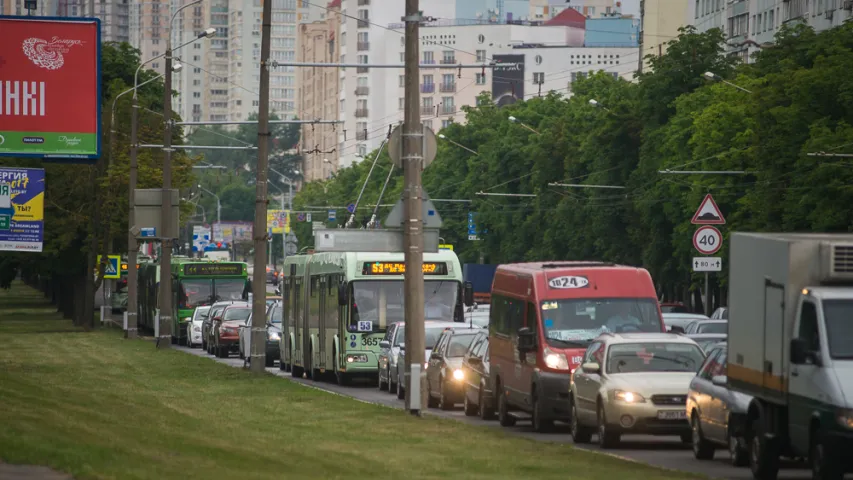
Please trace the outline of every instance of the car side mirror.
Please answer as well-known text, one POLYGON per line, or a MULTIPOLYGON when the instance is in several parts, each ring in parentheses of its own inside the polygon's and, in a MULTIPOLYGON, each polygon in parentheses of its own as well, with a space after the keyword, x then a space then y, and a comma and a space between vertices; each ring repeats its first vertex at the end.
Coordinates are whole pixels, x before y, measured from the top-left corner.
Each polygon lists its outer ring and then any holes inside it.
POLYGON ((530 328, 526 327, 522 327, 517 330, 518 342, 518 347, 517 347, 520 352, 527 352, 535 349, 536 338, 534 332, 530 328))
POLYGON ((405 351, 405 344, 400 344, 399 348, 400 348, 401 351, 405 351))
POLYGON ((383 349, 390 349, 391 347, 391 345, 389 341, 383 340, 379 342, 379 347, 383 349))
POLYGON ((584 363, 581 367, 585 373, 592 374, 600 374, 601 370, 599 364, 595 362, 589 362, 588 363, 584 363))
POLYGON ((712 377, 712 384, 716 386, 722 387, 726 387, 727 385, 727 376, 725 375, 717 375, 712 377))
POLYGON ((481 365, 482 363, 482 359, 478 357, 469 357, 468 359, 468 363, 472 365, 481 365))
POLYGON ((796 365, 800 364, 804 364, 807 362, 808 352, 808 348, 807 343, 804 339, 797 338, 790 340, 790 350, 789 354, 791 363, 796 365))
POLYGON ((346 306, 348 302, 347 301, 347 288, 345 283, 340 283, 338 286, 338 302, 339 306, 346 306))
POLYGON ((473 283, 467 280, 464 284, 463 290, 464 302, 466 306, 470 306, 474 305, 474 290, 473 283))

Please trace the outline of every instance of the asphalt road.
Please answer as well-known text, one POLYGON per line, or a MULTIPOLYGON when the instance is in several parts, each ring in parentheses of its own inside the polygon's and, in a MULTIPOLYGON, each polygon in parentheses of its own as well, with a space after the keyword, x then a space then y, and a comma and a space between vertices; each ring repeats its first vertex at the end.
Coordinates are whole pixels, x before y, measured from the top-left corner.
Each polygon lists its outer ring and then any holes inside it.
MULTIPOLYGON (((681 443, 678 437, 637 436, 623 436, 622 448, 604 451, 594 445, 577 445, 578 448, 601 452, 660 467, 705 475, 714 478, 737 480, 751 480, 752 476, 747 468, 735 468, 729 462, 729 453, 725 450, 719 450, 714 461, 699 461, 695 459, 689 446, 681 443)), ((348 387, 343 387, 329 381, 318 381, 292 378, 290 372, 283 372, 277 366, 266 369, 269 373, 303 385, 350 397, 362 401, 402 409, 403 402, 387 392, 379 391, 374 382, 367 381, 348 387)), ((540 434, 533 432, 528 422, 520 422, 517 426, 504 429, 512 434, 540 441, 547 441, 561 443, 573 443, 569 432, 568 425, 558 424, 554 433, 540 434)), ((446 412, 430 408, 426 413, 488 428, 503 428, 495 421, 484 421, 476 417, 465 417, 460 404, 456 409, 446 412)), ((806 480, 811 478, 809 471, 798 465, 787 465, 780 471, 779 480, 806 480)), ((173 347, 190 354, 207 357, 214 361, 240 368, 245 362, 234 356, 227 359, 218 359, 199 349, 189 349, 185 347, 173 347)))

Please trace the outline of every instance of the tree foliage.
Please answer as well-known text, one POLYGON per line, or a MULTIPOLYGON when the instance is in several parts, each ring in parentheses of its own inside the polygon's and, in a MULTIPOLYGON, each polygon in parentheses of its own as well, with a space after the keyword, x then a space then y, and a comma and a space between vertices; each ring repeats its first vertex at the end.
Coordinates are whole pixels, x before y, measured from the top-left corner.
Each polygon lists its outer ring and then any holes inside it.
MULTIPOLYGON (((476 262, 482 254, 489 263, 562 259, 611 261, 649 268, 664 298, 684 300, 700 284, 689 263, 693 255, 691 218, 705 195, 711 192, 728 221, 722 229, 726 243, 720 253, 726 266, 728 234, 733 231, 800 231, 847 232, 853 227, 851 172, 843 158, 807 156, 807 152, 850 152, 853 148, 853 23, 815 34, 807 25, 781 29, 775 47, 762 50, 750 65, 736 65, 724 55, 723 35, 717 30, 701 33, 686 27, 662 56, 651 59, 652 69, 631 83, 598 73, 574 84, 572 98, 548 95, 498 109, 485 94, 476 108, 466 108, 466 125, 452 124, 441 131, 446 138, 477 151, 477 156, 447 141, 440 140, 437 158, 424 172, 423 185, 432 198, 455 200, 435 203, 444 220, 441 234, 465 262, 476 262), (467 212, 477 212, 481 241, 468 241, 467 212), (681 174, 658 173, 665 170, 710 171, 745 171, 743 175, 681 174), (751 92, 701 78, 709 71, 751 92), (510 115, 536 130, 539 135, 507 120, 510 115), (480 193, 535 194, 531 197, 484 195, 480 193), (564 187, 553 184, 582 184, 589 188, 564 187), (595 99, 602 108, 594 108, 588 100, 595 99)), ((296 198, 297 209, 310 210, 309 206, 344 206, 355 201, 371 165, 368 161, 340 170, 332 180, 307 184, 296 198)), ((383 152, 359 206, 374 203, 391 163, 383 152)), ((403 178, 396 172, 382 203, 392 203, 399 198, 403 178)), ((302 245, 312 244, 308 225, 296 225, 302 245)), ((360 221, 368 221, 370 210, 358 210, 360 221)), ((714 281, 725 288, 726 269, 714 281)), ((346 221, 345 212, 338 210, 338 225, 346 221)), ((726 302, 717 294, 716 303, 726 302)))

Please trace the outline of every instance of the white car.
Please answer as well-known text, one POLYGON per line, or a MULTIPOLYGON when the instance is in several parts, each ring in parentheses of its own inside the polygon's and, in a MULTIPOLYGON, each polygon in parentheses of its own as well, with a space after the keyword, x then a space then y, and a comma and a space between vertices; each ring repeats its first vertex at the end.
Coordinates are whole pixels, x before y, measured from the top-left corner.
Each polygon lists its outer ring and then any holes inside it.
POLYGON ((697 320, 710 320, 707 316, 700 314, 676 313, 663 313, 662 317, 668 331, 672 331, 673 327, 677 327, 681 329, 681 333, 686 329, 688 325, 697 320))
POLYGON ((475 304, 472 306, 465 307, 465 323, 483 328, 488 328, 490 315, 490 305, 488 304, 478 305, 480 304, 475 304))
POLYGON ((188 327, 188 346, 191 348, 200 347, 202 344, 202 324, 205 318, 206 318, 211 307, 209 306, 200 306, 195 309, 190 324, 188 327))

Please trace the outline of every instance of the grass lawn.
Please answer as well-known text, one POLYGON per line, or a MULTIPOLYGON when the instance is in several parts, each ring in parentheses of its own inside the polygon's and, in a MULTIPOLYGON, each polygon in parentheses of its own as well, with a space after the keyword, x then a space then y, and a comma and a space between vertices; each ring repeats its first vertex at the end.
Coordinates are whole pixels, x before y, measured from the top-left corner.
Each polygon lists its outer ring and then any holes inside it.
POLYGON ((36 292, 18 283, 9 291, 0 291, 0 459, 8 463, 47 465, 73 474, 75 478, 204 479, 358 478, 453 479, 591 479, 640 478, 644 480, 697 478, 558 445, 511 437, 496 429, 484 429, 434 417, 414 418, 405 413, 302 387, 270 375, 257 375, 180 352, 156 350, 150 341, 125 341, 118 330, 77 331, 68 321, 61 320, 36 292))

